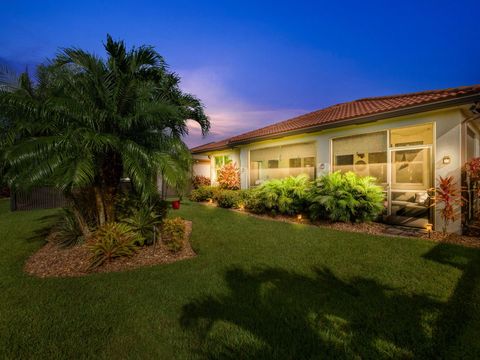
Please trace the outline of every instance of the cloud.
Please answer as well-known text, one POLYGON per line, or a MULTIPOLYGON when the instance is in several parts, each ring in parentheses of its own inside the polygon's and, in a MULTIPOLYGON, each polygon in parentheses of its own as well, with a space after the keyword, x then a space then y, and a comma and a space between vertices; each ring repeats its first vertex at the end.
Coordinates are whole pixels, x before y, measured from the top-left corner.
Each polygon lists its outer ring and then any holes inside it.
POLYGON ((306 109, 271 108, 261 107, 234 94, 228 87, 226 83, 230 75, 227 68, 200 68, 199 69, 182 71, 179 72, 182 78, 182 89, 195 95, 201 99, 204 104, 211 123, 211 129, 209 133, 206 137, 202 137, 200 128, 196 123, 192 122, 189 123, 190 134, 184 139, 189 146, 195 146, 206 143, 219 140, 248 131, 279 121, 283 120, 308 112, 306 109))

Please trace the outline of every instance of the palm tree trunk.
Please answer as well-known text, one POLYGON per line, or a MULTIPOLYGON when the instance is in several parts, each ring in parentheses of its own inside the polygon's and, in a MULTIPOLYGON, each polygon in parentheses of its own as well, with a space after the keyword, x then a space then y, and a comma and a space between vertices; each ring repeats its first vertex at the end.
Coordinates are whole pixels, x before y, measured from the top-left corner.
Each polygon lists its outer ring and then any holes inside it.
POLYGON ((79 226, 82 233, 85 239, 87 239, 91 236, 91 232, 85 219, 81 213, 77 208, 75 205, 72 208, 72 210, 79 226))
POLYGON ((109 186, 106 190, 103 198, 104 202, 105 210, 105 214, 107 221, 114 221, 116 220, 115 209, 115 196, 117 191, 116 188, 110 187, 109 186))
POLYGON ((101 189, 95 185, 94 189, 96 205, 98 217, 98 221, 100 226, 104 225, 106 222, 105 208, 101 189))
POLYGON ((69 192, 64 193, 66 198, 70 200, 72 203, 72 210, 78 225, 85 239, 87 239, 91 236, 91 232, 87 222, 78 205, 77 204, 75 196, 71 191, 67 191, 69 192))

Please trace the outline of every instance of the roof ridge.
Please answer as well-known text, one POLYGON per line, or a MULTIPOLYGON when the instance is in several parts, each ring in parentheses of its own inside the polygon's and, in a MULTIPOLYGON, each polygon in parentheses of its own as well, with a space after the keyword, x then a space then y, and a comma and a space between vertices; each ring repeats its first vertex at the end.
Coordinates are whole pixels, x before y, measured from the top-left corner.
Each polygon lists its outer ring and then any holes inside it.
POLYGON ((474 93, 480 94, 480 84, 453 87, 437 90, 426 90, 402 94, 363 98, 359 99, 335 104, 287 119, 271 123, 260 128, 253 129, 218 141, 198 146, 192 149, 217 148, 234 145, 240 141, 243 141, 261 136, 284 133, 289 131, 302 129, 311 126, 317 126, 347 119, 353 119, 357 117, 382 113, 409 107, 437 102, 450 98, 465 96, 474 93), (380 100, 389 99, 399 99, 402 101, 384 102, 380 100))
POLYGON ((394 98, 414 96, 418 95, 437 94, 447 92, 467 90, 468 89, 475 90, 476 88, 480 88, 480 84, 474 84, 472 85, 462 86, 446 88, 434 90, 425 90, 414 92, 408 93, 396 94, 381 96, 375 96, 362 98, 355 100, 349 102, 358 102, 368 100, 377 100, 394 98))

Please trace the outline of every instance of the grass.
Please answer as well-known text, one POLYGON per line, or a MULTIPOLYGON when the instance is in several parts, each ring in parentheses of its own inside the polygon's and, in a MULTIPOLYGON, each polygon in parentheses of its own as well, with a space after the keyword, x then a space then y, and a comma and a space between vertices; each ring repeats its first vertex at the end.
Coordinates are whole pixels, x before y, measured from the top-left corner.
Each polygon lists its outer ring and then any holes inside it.
POLYGON ((121 273, 97 274, 81 278, 55 279, 37 279, 22 273, 22 267, 26 259, 43 244, 40 229, 48 223, 51 210, 9 213, 7 201, 0 201, 0 353, 6 358, 78 358, 233 359, 402 358, 476 358, 480 352, 480 254, 477 250, 413 239, 401 239, 331 231, 307 226, 268 221, 221 209, 194 204, 183 204, 182 209, 174 213, 193 221, 192 243, 198 255, 195 259, 121 273))

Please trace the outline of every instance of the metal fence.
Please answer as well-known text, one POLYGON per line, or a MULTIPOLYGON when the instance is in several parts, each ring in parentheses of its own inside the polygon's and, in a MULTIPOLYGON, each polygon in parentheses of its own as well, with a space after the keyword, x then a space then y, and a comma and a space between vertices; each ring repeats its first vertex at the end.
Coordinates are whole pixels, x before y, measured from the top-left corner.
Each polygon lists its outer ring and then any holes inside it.
POLYGON ((50 187, 39 187, 41 188, 36 188, 29 191, 12 191, 10 198, 10 205, 11 211, 31 210, 38 209, 45 209, 63 207, 68 205, 69 203, 60 190, 50 187))

